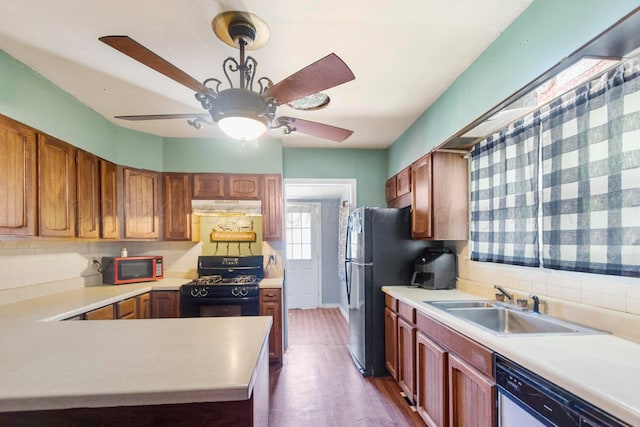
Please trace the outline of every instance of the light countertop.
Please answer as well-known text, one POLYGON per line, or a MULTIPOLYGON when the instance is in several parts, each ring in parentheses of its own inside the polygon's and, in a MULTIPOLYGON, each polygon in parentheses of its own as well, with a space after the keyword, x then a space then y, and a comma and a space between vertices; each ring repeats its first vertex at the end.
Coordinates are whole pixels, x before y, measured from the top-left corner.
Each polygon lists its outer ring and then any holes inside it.
POLYGON ((434 291, 404 286, 389 286, 382 288, 384 292, 400 300, 481 344, 534 372, 632 425, 640 425, 640 393, 638 393, 638 382, 640 378, 640 345, 636 343, 608 334, 581 335, 554 334, 530 336, 498 336, 425 303, 424 301, 463 299, 483 299, 478 296, 456 290, 446 290, 434 291))
POLYGON ((178 290, 184 279, 166 279, 162 281, 128 285, 88 287, 0 306, 0 411, 139 405, 244 400, 249 398, 252 390, 254 370, 262 351, 268 346, 268 336, 272 322, 271 318, 258 316, 223 318, 148 319, 101 321, 42 321, 68 318, 76 314, 152 290, 178 290))

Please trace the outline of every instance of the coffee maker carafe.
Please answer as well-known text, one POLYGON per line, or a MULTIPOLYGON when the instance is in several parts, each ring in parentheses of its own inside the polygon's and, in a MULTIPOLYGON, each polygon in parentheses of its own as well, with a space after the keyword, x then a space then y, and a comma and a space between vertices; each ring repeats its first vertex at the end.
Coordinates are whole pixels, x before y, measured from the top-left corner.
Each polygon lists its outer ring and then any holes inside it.
POLYGON ((425 253, 414 262, 414 271, 411 282, 411 285, 433 290, 440 289, 450 289, 455 288, 456 280, 456 255, 448 248, 443 247, 439 248, 427 248, 425 253))

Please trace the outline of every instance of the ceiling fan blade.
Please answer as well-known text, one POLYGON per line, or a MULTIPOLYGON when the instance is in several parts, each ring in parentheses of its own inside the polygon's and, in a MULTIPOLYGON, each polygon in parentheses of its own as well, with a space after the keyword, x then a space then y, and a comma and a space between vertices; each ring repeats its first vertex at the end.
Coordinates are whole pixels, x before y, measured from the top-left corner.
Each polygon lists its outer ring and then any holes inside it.
POLYGON ((270 96, 275 98, 280 105, 339 85, 356 78, 350 68, 334 53, 332 53, 300 70, 274 85, 267 91, 266 96, 270 96))
POLYGON ((210 118, 210 114, 188 113, 183 114, 167 114, 145 115, 134 115, 114 116, 114 118, 125 120, 134 121, 156 120, 171 119, 185 119, 200 118, 205 119, 210 118))
POLYGON ((295 128, 295 131, 306 134, 338 142, 342 142, 352 135, 353 131, 325 124, 309 121, 291 117, 280 117, 275 121, 283 121, 288 123, 291 128, 295 128))
POLYGON ((171 79, 191 89, 196 92, 202 92, 210 90, 200 82, 134 40, 127 36, 117 35, 99 37, 99 40, 113 48, 121 52, 135 60, 149 67, 171 79))

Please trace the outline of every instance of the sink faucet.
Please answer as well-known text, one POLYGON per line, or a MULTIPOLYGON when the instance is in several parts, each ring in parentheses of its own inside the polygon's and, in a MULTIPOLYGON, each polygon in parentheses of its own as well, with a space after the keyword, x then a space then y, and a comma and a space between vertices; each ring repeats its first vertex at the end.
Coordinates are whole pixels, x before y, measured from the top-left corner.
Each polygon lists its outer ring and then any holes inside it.
POLYGON ((535 313, 540 313, 539 311, 539 307, 540 301, 538 296, 534 294, 530 294, 529 297, 533 300, 533 304, 532 311, 535 313))
POLYGON ((496 289, 508 299, 508 300, 513 301, 513 296, 503 289, 501 286, 493 284, 495 285, 492 286, 496 289))

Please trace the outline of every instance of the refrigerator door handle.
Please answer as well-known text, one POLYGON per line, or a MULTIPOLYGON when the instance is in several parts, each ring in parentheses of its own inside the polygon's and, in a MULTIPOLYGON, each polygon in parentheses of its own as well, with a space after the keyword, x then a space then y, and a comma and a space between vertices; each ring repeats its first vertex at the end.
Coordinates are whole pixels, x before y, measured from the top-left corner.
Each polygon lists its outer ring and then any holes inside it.
POLYGON ((351 287, 349 273, 348 265, 351 261, 350 244, 350 234, 351 224, 352 220, 351 215, 349 215, 346 229, 345 248, 345 259, 344 264, 345 270, 344 275, 345 273, 345 282, 347 297, 347 302, 350 306, 350 301, 351 287))

